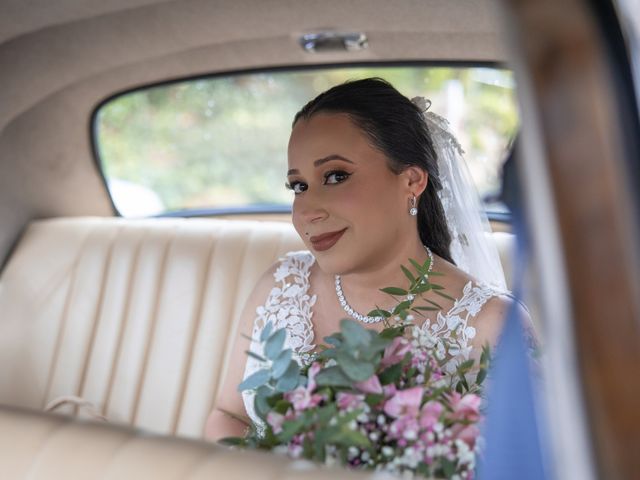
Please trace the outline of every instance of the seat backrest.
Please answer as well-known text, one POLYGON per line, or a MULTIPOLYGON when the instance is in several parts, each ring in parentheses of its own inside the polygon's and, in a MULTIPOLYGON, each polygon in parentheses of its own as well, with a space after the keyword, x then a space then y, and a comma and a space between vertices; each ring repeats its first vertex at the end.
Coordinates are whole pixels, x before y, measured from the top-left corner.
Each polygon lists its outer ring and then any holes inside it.
MULTIPOLYGON (((205 422, 221 381, 228 344, 235 334, 234 322, 258 277, 283 253, 304 247, 289 223, 207 219, 169 219, 65 218, 33 222, 24 234, 0 278, 0 403, 40 409, 65 397, 78 397, 82 401, 61 406, 64 413, 84 415, 83 402, 112 422, 132 425, 160 433, 202 438, 205 422)), ((505 263, 509 257, 511 235, 495 233, 505 263)))

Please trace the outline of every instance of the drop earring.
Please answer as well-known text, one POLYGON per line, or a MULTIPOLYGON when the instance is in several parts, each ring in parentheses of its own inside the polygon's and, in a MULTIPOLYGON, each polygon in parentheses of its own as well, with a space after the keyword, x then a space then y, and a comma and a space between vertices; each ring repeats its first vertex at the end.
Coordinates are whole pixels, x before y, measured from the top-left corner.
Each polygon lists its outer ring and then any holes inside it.
POLYGON ((412 216, 416 216, 418 212, 417 206, 416 196, 414 195, 413 194, 410 200, 410 205, 409 214, 412 216))

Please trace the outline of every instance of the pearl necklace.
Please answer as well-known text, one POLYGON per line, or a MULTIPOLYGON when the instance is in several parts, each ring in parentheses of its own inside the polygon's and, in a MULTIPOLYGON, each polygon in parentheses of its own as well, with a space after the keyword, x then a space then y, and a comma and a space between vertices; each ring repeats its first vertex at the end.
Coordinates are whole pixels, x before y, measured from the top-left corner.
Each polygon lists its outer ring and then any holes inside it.
MULTIPOLYGON (((341 284, 341 279, 340 275, 335 275, 335 289, 340 304, 344 311, 351 317, 363 323, 370 324, 379 322, 383 320, 384 316, 372 316, 364 315, 356 311, 350 306, 345 297, 341 284)), ((429 274, 432 270, 434 261, 432 251, 426 246, 424 246, 430 260, 430 264, 428 270, 429 274)), ((413 296, 409 294, 406 300, 413 300, 413 296)))

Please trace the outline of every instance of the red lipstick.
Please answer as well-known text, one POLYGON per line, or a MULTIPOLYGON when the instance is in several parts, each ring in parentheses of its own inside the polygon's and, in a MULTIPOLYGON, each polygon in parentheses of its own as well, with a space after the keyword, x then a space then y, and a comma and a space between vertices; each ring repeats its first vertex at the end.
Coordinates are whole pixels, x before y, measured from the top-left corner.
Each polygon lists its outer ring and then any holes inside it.
POLYGON ((339 231, 330 232, 315 236, 310 237, 310 241, 314 250, 319 251, 323 251, 327 250, 333 246, 341 237, 346 230, 346 228, 339 231))

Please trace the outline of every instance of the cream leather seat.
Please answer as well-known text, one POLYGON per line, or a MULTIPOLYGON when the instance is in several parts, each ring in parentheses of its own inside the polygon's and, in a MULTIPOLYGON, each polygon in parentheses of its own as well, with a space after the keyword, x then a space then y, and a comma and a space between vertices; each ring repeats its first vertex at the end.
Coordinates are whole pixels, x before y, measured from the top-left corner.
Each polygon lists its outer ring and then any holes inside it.
MULTIPOLYGON (((234 337, 233 324, 258 276, 283 253, 304 247, 289 223, 200 219, 160 219, 128 220, 113 218, 63 218, 33 222, 24 234, 0 278, 0 403, 40 410, 52 404, 61 404, 59 411, 86 416, 92 409, 112 422, 134 426, 157 433, 202 438, 205 422, 221 383, 229 340, 234 337)), ((493 233, 505 263, 509 260, 512 238, 508 233, 493 233)))
MULTIPOLYGON (((370 474, 322 468, 305 461, 283 461, 282 457, 254 451, 230 451, 222 447, 203 442, 141 434, 132 429, 71 420, 64 417, 38 414, 14 408, 0 407, 0 479, 56 480, 84 480, 98 478, 105 480, 151 479, 158 480, 265 479, 300 480, 334 480, 337 474, 344 479, 360 479, 371 478, 370 474)), ((396 478, 378 474, 377 479, 396 478)))

